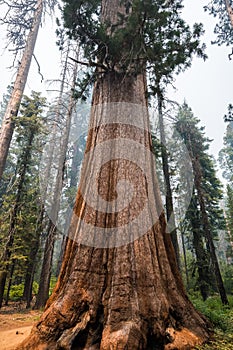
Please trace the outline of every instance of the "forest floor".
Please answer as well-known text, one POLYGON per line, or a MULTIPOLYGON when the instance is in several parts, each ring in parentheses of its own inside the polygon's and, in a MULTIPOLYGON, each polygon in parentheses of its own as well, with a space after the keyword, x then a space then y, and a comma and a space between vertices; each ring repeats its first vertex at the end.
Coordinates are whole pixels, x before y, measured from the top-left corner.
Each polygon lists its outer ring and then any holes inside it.
POLYGON ((33 325, 39 318, 42 312, 37 310, 25 309, 25 303, 10 303, 9 306, 2 306, 0 313, 0 350, 14 350, 16 346, 22 342, 24 338, 28 336, 33 325))
MULTIPOLYGON (((227 307, 222 305, 219 297, 210 297, 204 302, 198 297, 192 295, 191 299, 197 309, 203 313, 212 323, 215 329, 215 339, 210 343, 200 347, 197 347, 196 350, 233 350, 233 297, 230 295, 230 306, 227 307)), ((14 350, 18 344, 19 344, 28 336, 33 325, 39 318, 43 311, 25 309, 25 304, 21 302, 12 302, 7 306, 3 306, 0 311, 0 350, 14 350)))

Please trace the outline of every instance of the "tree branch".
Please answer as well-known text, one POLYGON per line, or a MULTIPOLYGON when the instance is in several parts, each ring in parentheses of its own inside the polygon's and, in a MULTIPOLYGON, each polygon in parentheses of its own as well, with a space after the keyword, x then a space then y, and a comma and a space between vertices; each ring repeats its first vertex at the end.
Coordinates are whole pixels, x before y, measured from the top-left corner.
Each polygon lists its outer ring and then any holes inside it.
POLYGON ((90 61, 91 62, 85 62, 77 60, 69 56, 69 60, 70 59, 75 62, 82 65, 89 67, 98 67, 104 69, 106 71, 108 70, 106 66, 105 65, 90 61))
POLYGON ((41 72, 40 65, 34 53, 33 56, 37 64, 38 68, 38 72, 41 77, 41 83, 44 79, 43 74, 41 72))

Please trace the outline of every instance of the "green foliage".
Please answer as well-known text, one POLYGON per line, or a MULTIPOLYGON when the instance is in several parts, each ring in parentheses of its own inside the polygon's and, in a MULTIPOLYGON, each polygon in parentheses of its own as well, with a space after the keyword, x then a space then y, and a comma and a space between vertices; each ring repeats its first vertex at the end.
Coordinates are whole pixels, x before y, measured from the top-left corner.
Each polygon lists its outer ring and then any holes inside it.
MULTIPOLYGON (((24 284, 23 283, 16 285, 12 285, 11 288, 9 296, 9 300, 14 301, 18 301, 22 300, 24 288, 24 284)), ((33 283, 32 293, 33 295, 37 294, 38 290, 38 284, 35 280, 33 283)))
POLYGON ((233 328, 231 323, 233 320, 232 297, 231 299, 230 308, 227 306, 223 306, 221 301, 219 297, 215 296, 209 297, 206 301, 202 301, 200 297, 197 295, 191 295, 190 298, 196 308, 209 319, 214 326, 215 327, 220 329, 223 331, 233 331, 233 328))
POLYGON ((233 105, 231 104, 229 104, 228 107, 228 112, 225 116, 224 114, 224 121, 227 122, 233 122, 233 105))
MULTIPOLYGON (((118 13, 112 13, 109 17, 102 14, 101 1, 91 0, 83 2, 82 0, 63 0, 64 4, 63 15, 65 26, 68 30, 69 37, 78 40, 84 52, 84 57, 88 60, 90 67, 96 67, 98 68, 94 75, 94 79, 100 74, 104 74, 110 71, 123 74, 137 74, 147 69, 152 75, 152 81, 150 86, 152 95, 157 92, 153 90, 155 74, 158 80, 164 79, 166 82, 171 79, 171 75, 185 69, 190 66, 193 54, 206 58, 204 53, 205 45, 200 45, 200 37, 203 33, 203 29, 201 24, 197 24, 191 29, 181 17, 182 6, 182 0, 177 0, 168 2, 163 0, 155 1, 151 0, 147 1, 138 0, 128 1, 122 1, 121 6, 118 13)), ((85 77, 84 88, 87 81, 93 82, 89 77, 85 77)))
POLYGON ((222 267, 222 272, 224 283, 225 288, 227 293, 233 295, 233 266, 230 264, 224 264, 222 267))
POLYGON ((55 286, 57 282, 57 278, 55 276, 51 276, 50 282, 49 293, 49 297, 51 295, 55 286))
POLYGON ((207 344, 194 348, 200 350, 233 350, 233 298, 229 296, 229 306, 223 306, 219 297, 215 296, 208 298, 204 303, 198 294, 191 294, 190 297, 195 307, 210 320, 214 327, 215 333, 213 339, 207 344))
MULTIPOLYGON (((211 0, 204 8, 206 12, 207 11, 213 16, 218 18, 218 22, 215 27, 214 32, 216 34, 217 38, 213 43, 214 44, 223 45, 221 44, 232 45, 233 43, 233 28, 230 21, 229 16, 226 10, 226 1, 224 0, 211 0)), ((233 1, 229 0, 229 4, 233 7, 233 1)))
POLYGON ((184 178, 182 180, 182 185, 185 192, 193 185, 192 196, 184 221, 185 225, 185 238, 188 243, 188 249, 192 251, 195 257, 195 262, 193 266, 192 277, 195 276, 198 283, 194 286, 199 288, 204 300, 216 290, 215 275, 214 277, 212 262, 208 245, 208 241, 206 232, 206 228, 204 224, 204 217, 208 217, 208 228, 213 240, 219 240, 219 231, 226 229, 223 211, 220 206, 220 202, 223 197, 222 185, 216 175, 216 170, 214 161, 208 152, 210 141, 205 135, 204 128, 199 126, 199 120, 193 116, 191 109, 184 103, 179 110, 175 124, 176 129, 186 145, 192 163, 194 179, 191 183, 184 178), (204 203, 204 208, 200 206, 201 199, 204 203), (200 192, 202 197, 200 200, 200 192))
POLYGON ((177 116, 177 120, 175 124, 175 128, 183 139, 191 158, 198 159, 201 169, 201 188, 204 195, 206 209, 208 213, 210 223, 213 237, 217 235, 218 230, 225 229, 225 222, 223 212, 220 206, 220 201, 223 197, 223 187, 216 175, 216 166, 213 157, 208 153, 209 147, 211 141, 205 136, 204 127, 199 126, 200 121, 194 117, 192 111, 185 102, 180 108, 177 116))
MULTIPOLYGON (((10 155, 11 163, 8 162, 6 172, 8 176, 5 189, 0 200, 0 223, 1 227, 0 246, 0 255, 4 257, 1 262, 0 268, 14 266, 14 272, 12 280, 12 286, 19 285, 23 282, 28 263, 31 250, 34 243, 38 238, 37 228, 41 205, 39 181, 39 165, 42 147, 45 135, 43 134, 44 126, 43 110, 45 106, 45 99, 40 96, 40 93, 32 92, 31 97, 24 96, 21 106, 19 116, 15 119, 16 127, 15 136, 10 151, 10 155), (14 170, 7 171, 10 165, 14 170), (11 245, 6 243, 11 239, 11 245)), ((20 294, 21 286, 13 288, 13 293, 20 294)))

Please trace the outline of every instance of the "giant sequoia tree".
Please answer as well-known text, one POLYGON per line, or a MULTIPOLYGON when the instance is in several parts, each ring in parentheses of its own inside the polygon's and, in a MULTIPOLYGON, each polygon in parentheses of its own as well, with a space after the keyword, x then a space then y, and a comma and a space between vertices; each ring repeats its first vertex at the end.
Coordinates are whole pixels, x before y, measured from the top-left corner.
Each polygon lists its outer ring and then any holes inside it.
POLYGON ((178 11, 180 1, 176 1, 176 8, 166 7, 167 1, 151 1, 94 0, 90 1, 66 1, 65 12, 66 23, 71 29, 69 34, 80 40, 91 65, 96 66, 90 125, 81 177, 59 280, 42 316, 29 337, 18 349, 109 349, 187 349, 210 338, 207 322, 194 308, 187 297, 178 270, 170 237, 166 232, 166 223, 161 201, 152 157, 146 94, 147 90, 145 72, 147 56, 154 47, 154 23, 161 27, 173 17, 174 10, 178 11))

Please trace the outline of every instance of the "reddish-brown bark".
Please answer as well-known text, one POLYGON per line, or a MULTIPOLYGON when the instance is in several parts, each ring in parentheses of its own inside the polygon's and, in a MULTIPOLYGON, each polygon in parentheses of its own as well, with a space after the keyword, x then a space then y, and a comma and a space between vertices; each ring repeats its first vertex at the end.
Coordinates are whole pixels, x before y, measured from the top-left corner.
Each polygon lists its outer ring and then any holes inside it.
MULTIPOLYGON (((191 349, 194 345, 206 341, 209 337, 208 323, 194 308, 188 299, 178 270, 170 237, 166 232, 164 213, 160 211, 161 207, 158 189, 155 185, 154 196, 155 206, 158 219, 150 230, 134 241, 119 247, 105 248, 88 247, 79 243, 89 233, 77 228, 79 217, 100 227, 106 222, 111 226, 118 227, 131 219, 131 215, 140 210, 142 201, 146 200, 147 194, 146 183, 141 177, 134 164, 123 164, 119 161, 110 161, 100 177, 98 184, 103 196, 109 200, 113 197, 116 182, 124 176, 135 183, 141 195, 133 197, 129 207, 118 214, 100 214, 85 204, 80 190, 78 192, 68 241, 60 275, 55 291, 48 302, 44 313, 27 340, 18 348, 22 350, 43 349, 99 349, 103 350, 118 349, 191 349)), ((98 80, 95 86, 93 102, 94 106, 102 102, 127 102, 138 104, 139 111, 141 105, 146 106, 145 89, 145 80, 143 75, 136 77, 122 77, 118 74, 98 80)), ((105 124, 90 130, 87 145, 87 151, 109 138, 130 138, 145 145, 145 149, 150 147, 150 135, 142 129, 116 123, 110 126, 105 124)), ((96 160, 92 159, 82 173, 81 188, 86 181, 86 170, 90 177, 96 160)), ((101 117, 93 107, 91 125, 96 125, 94 119, 101 117)), ((128 238, 137 233, 138 227, 131 226, 132 232, 125 232, 128 238)), ((142 116, 148 124, 148 114, 142 116)), ((120 150, 114 149, 114 154, 120 150)))
MULTIPOLYGON (((118 66, 116 70, 103 73, 96 81, 93 94, 93 102, 86 151, 87 160, 83 164, 82 172, 68 239, 58 282, 41 318, 34 327, 31 334, 18 349, 23 350, 81 349, 90 350, 117 350, 188 349, 207 340, 210 334, 208 322, 196 311, 188 299, 177 266, 174 251, 170 237, 166 232, 166 224, 161 202, 152 156, 146 95, 145 74, 124 74, 118 66), (127 180, 119 193, 116 185, 124 179, 127 180), (97 200, 91 191, 93 184, 98 188, 97 200), (149 208, 143 217, 139 215, 145 208, 149 208), (132 184, 132 189, 128 192, 127 182, 132 184)), ((117 13, 124 11, 123 2, 118 0, 102 0, 102 20, 116 23, 117 13)))

